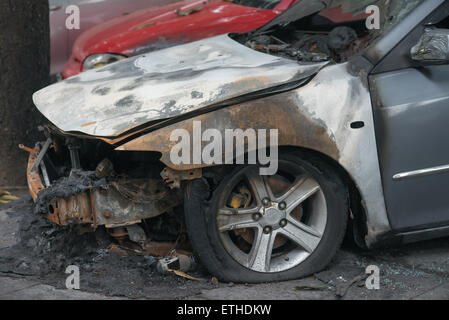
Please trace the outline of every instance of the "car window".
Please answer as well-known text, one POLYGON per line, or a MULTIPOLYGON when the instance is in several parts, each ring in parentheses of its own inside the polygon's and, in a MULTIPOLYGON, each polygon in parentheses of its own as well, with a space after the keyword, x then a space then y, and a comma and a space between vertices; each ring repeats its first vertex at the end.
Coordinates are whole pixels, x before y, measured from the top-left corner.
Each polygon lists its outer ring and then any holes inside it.
POLYGON ((278 4, 282 1, 278 0, 234 0, 233 3, 238 4, 244 6, 252 7, 262 9, 272 9, 278 4))
POLYGON ((392 28, 406 18, 408 14, 420 4, 425 0, 398 0, 394 1, 384 0, 379 1, 379 8, 385 7, 383 18, 382 16, 382 21, 384 21, 383 26, 381 29, 382 33, 386 33, 392 28))

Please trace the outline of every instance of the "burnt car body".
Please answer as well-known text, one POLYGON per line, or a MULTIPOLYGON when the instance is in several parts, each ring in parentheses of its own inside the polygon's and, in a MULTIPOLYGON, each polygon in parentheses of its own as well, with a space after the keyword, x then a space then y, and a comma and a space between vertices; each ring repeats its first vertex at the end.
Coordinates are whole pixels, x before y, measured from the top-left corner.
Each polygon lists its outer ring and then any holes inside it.
MULTIPOLYGON (((442 0, 414 1, 302 1, 266 25, 248 34, 224 35, 143 55, 79 75, 41 90, 34 95, 35 105, 53 123, 46 128, 48 140, 32 150, 28 167, 28 183, 38 211, 59 224, 83 223, 110 228, 128 228, 129 238, 136 239, 135 225, 143 220, 178 210, 180 203, 184 204, 185 223, 195 253, 209 270, 222 280, 252 282, 283 280, 303 276, 323 268, 331 259, 342 240, 348 220, 358 245, 369 247, 392 241, 410 242, 449 234, 449 209, 444 191, 449 183, 445 120, 447 112, 447 59, 443 51, 448 49, 447 25, 449 5, 442 0), (194 136, 195 121, 224 135, 227 128, 278 130, 279 170, 275 175, 264 177, 254 171, 255 165, 219 165, 198 163, 172 163, 170 153, 176 142, 170 138, 173 130, 182 128, 194 136), (381 30, 367 30, 364 20, 336 25, 323 25, 315 18, 318 11, 338 6, 357 15, 371 4, 377 4, 383 13, 381 30)), ((249 154, 254 146, 248 142, 241 153, 249 154)))

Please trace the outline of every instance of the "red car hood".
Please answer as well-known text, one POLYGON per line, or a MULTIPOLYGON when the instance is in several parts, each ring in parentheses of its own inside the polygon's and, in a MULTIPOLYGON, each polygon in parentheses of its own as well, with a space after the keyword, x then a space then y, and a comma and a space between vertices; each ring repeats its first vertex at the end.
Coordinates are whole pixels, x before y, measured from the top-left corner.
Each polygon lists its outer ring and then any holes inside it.
MULTIPOLYGON (((156 36, 164 33, 165 30, 176 25, 180 26, 186 23, 195 23, 207 21, 212 24, 216 19, 251 13, 262 10, 260 9, 237 5, 223 0, 186 0, 157 8, 151 8, 137 11, 131 14, 113 19, 95 26, 84 32, 77 40, 73 49, 73 54, 78 60, 83 61, 89 54, 106 52, 119 53, 127 55, 135 55, 130 51, 141 45, 149 42, 147 41, 157 40, 156 36)), ((181 39, 185 35, 179 33, 179 39, 170 39, 171 42, 179 41, 179 43, 186 42, 181 39)), ((165 40, 160 37, 159 40, 165 40)))

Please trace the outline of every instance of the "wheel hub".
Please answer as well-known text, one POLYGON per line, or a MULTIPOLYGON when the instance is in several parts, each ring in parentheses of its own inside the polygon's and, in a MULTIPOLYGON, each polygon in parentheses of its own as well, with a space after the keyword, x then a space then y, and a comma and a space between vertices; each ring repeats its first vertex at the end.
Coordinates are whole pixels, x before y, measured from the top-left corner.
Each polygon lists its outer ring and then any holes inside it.
POLYGON ((245 167, 228 181, 226 190, 219 199, 217 217, 217 226, 220 232, 219 236, 226 251, 241 265, 256 272, 268 272, 273 273, 285 271, 297 266, 312 254, 320 242, 327 223, 327 203, 319 184, 302 166, 292 162, 280 161, 278 173, 272 177, 261 177, 256 166, 245 167), (240 202, 233 201, 236 193, 240 193, 245 195, 240 202), (243 193, 242 188, 246 188, 248 192, 243 193))
POLYGON ((282 223, 280 222, 286 219, 286 214, 285 210, 281 210, 278 203, 274 203, 269 206, 262 209, 261 210, 262 218, 258 221, 262 228, 269 227, 274 230, 278 229, 282 223))

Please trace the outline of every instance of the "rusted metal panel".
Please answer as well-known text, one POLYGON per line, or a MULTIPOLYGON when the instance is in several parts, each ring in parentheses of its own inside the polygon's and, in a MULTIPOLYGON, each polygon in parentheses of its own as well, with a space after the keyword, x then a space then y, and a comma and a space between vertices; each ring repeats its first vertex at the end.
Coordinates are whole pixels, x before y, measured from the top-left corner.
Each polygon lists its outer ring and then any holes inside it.
POLYGON ((157 194, 147 195, 143 198, 136 195, 132 195, 119 188, 112 187, 107 190, 97 190, 80 193, 66 199, 58 199, 49 203, 49 211, 47 217, 50 221, 60 225, 81 224, 105 225, 108 227, 117 227, 139 222, 143 219, 154 217, 161 214, 174 207, 181 204, 181 198, 180 193, 176 190, 165 190, 157 194))
POLYGON ((37 159, 37 154, 38 150, 34 149, 30 149, 36 151, 34 152, 30 152, 29 159, 28 157, 27 172, 27 182, 30 193, 32 197, 35 201, 37 197, 37 193, 45 188, 43 184, 39 173, 38 170, 33 171, 31 170, 34 166, 35 163, 37 159))
POLYGON ((81 224, 86 223, 95 224, 95 218, 94 211, 92 206, 90 197, 92 193, 88 192, 84 192, 65 199, 59 199, 49 204, 49 213, 47 217, 50 221, 60 225, 77 224, 81 224))
POLYGON ((226 35, 219 36, 127 59, 99 69, 91 70, 45 88, 35 93, 33 99, 39 110, 54 124, 63 131, 75 131, 97 136, 114 136, 151 121, 165 119, 183 114, 245 94, 309 77, 325 66, 328 62, 302 64, 295 61, 255 51, 233 40, 226 35))
MULTIPOLYGON (((299 146, 316 150, 338 159, 339 152, 331 132, 327 128, 325 123, 319 119, 314 118, 313 114, 297 107, 296 92, 287 92, 281 94, 225 108, 176 123, 137 138, 117 148, 117 150, 152 151, 162 152, 161 161, 170 168, 177 170, 186 170, 203 167, 205 164, 173 164, 170 160, 170 151, 177 141, 170 141, 171 132, 176 129, 184 129, 193 135, 193 121, 200 121, 203 130, 210 128, 218 129, 225 138, 225 130, 239 128, 243 130, 250 129, 278 129, 279 146, 299 146)), ((209 142, 203 142, 203 147, 209 142)), ((223 152, 223 160, 225 156, 223 152)))
POLYGON ((166 166, 161 173, 161 178, 162 176, 164 182, 171 188, 179 188, 181 183, 181 181, 197 179, 202 177, 202 170, 200 169, 196 169, 179 171, 171 169, 167 167, 166 166))
POLYGON ((129 222, 140 220, 157 216, 182 203, 182 198, 179 190, 171 190, 164 186, 161 179, 159 183, 155 181, 148 180, 147 185, 141 183, 144 181, 138 181, 142 187, 140 191, 131 190, 127 185, 118 183, 113 185, 107 190, 99 190, 94 192, 92 197, 95 207, 96 223, 100 225, 106 225, 109 227, 129 224, 129 222))
MULTIPOLYGON (((154 217, 168 211, 182 203, 182 197, 179 190, 172 190, 165 186, 162 179, 123 179, 111 183, 107 190, 103 189, 88 190, 74 195, 67 198, 56 198, 48 203, 47 212, 47 218, 51 221, 59 225, 80 224, 91 224, 92 226, 105 225, 108 227, 113 227, 135 223, 147 218, 154 217)), ((45 188, 40 177, 39 170, 31 171, 36 159, 36 153, 31 153, 29 158, 27 176, 30 193, 35 201, 37 197, 37 193, 45 188)))

